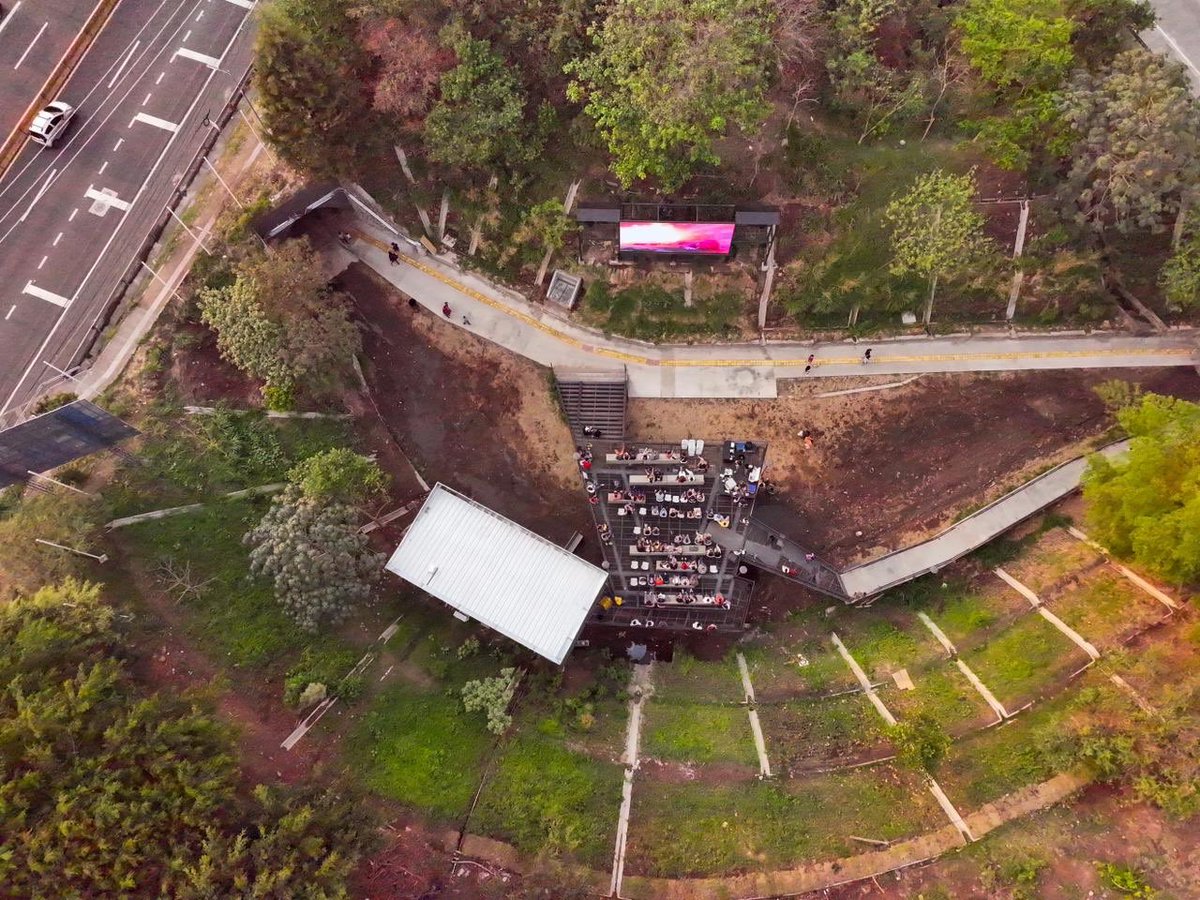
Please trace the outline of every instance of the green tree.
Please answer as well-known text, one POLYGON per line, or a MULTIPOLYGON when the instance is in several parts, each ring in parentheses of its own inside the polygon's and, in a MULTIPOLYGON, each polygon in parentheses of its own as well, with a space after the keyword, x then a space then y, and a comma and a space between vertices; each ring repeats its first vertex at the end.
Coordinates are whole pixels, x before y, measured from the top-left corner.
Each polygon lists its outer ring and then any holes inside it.
POLYGON ((561 251, 575 226, 574 222, 566 212, 562 201, 556 198, 550 198, 530 207, 526 212, 520 224, 514 232, 506 248, 500 255, 499 263, 502 267, 507 264, 512 255, 520 251, 539 246, 544 250, 561 251))
POLYGON ((1111 223, 1121 230, 1136 227, 1158 229, 1177 215, 1181 193, 1200 181, 1200 107, 1192 94, 1184 66, 1140 49, 1123 52, 1099 72, 1080 71, 1075 74, 1062 100, 1064 117, 1073 134, 1070 169, 1062 190, 1063 199, 1074 208, 1077 219, 1101 231, 1111 223))
POLYGON ((884 219, 891 226, 893 258, 891 269, 897 275, 913 273, 929 281, 930 289, 923 320, 929 324, 938 280, 965 272, 982 257, 986 245, 983 233, 984 218, 972 207, 975 185, 973 174, 955 175, 939 170, 918 177, 908 191, 893 198, 884 211, 884 219))
POLYGON ((305 458, 288 472, 288 478, 306 497, 348 503, 356 503, 384 494, 388 485, 388 477, 374 460, 356 453, 348 448, 332 448, 305 458))
POLYGON ((355 607, 369 599, 382 567, 384 557, 369 550, 367 538, 358 531, 359 514, 355 508, 345 503, 305 495, 294 484, 277 496, 259 524, 245 535, 244 542, 251 547, 250 564, 252 573, 272 579, 277 600, 301 628, 314 633, 323 625, 340 622, 355 607))
POLYGON ((898 762, 914 770, 932 774, 940 764, 952 742, 950 737, 936 719, 926 713, 919 713, 910 719, 904 720, 888 728, 888 737, 896 749, 898 762))
POLYGON ((498 735, 503 734, 512 723, 512 717, 507 711, 519 678, 514 668, 509 667, 501 669, 499 676, 475 680, 466 683, 461 690, 461 694, 465 710, 469 712, 483 711, 486 715, 488 731, 498 735))
POLYGON ((350 358, 360 348, 360 337, 348 314, 349 304, 346 295, 330 290, 319 259, 306 239, 282 243, 270 253, 253 255, 238 267, 236 280, 227 286, 202 290, 199 304, 202 321, 216 331, 221 355, 248 374, 265 382, 268 387, 290 389, 302 378, 343 370, 350 358))
POLYGON ((764 96, 772 64, 771 38, 774 9, 770 0, 613 0, 601 9, 602 21, 588 29, 594 46, 589 54, 566 65, 566 72, 572 76, 567 97, 582 104, 603 135, 613 159, 612 169, 625 186, 644 178, 657 178, 666 193, 678 189, 701 165, 720 163, 712 143, 733 125, 747 131, 757 128, 769 111, 764 96))
POLYGON ((1159 283, 1168 302, 1177 309, 1190 309, 1200 303, 1200 217, 1193 213, 1189 218, 1183 237, 1164 265, 1160 273, 1159 283))
POLYGON ((101 599, 99 586, 70 580, 0 605, 0 806, 5 827, 0 828, 0 880, 6 897, 345 897, 346 880, 362 852, 375 842, 363 803, 345 794, 258 792, 248 799, 240 794, 230 729, 215 718, 206 696, 184 693, 146 694, 131 677, 123 661, 126 650, 114 626, 114 611, 101 599))
POLYGON ((1056 87, 1072 66, 1075 58, 1071 41, 1076 25, 1058 0, 967 0, 957 20, 963 54, 984 79, 1001 89, 1016 88, 1022 92, 1056 87))
POLYGON ((1200 577, 1200 452, 1200 406, 1178 399, 1149 394, 1117 413, 1118 420, 1133 440, 1125 458, 1115 461, 1100 455, 1092 455, 1083 483, 1090 527, 1095 538, 1120 557, 1132 558, 1163 578, 1179 584, 1194 582, 1200 577))
POLYGON ((256 51, 255 82, 260 98, 259 103, 269 139, 281 157, 302 168, 330 174, 342 173, 375 131, 366 94, 360 81, 366 68, 365 56, 354 38, 355 27, 346 16, 347 0, 276 0, 261 9, 256 51))
POLYGON ((512 167, 522 165, 537 154, 538 148, 528 141, 529 134, 525 124, 526 96, 515 72, 486 41, 475 39, 460 26, 451 26, 443 31, 442 40, 454 53, 459 62, 440 78, 440 96, 426 117, 424 139, 430 154, 435 160, 451 167, 479 170, 498 165, 512 167))

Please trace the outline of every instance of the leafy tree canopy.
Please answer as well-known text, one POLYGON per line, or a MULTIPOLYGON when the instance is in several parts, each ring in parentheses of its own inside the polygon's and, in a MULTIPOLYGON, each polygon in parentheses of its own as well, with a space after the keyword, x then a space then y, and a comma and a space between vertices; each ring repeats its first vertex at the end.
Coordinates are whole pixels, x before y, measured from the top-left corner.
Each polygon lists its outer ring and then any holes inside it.
POLYGON ((1193 214, 1184 236, 1164 265, 1160 273, 1159 281, 1168 302, 1177 308, 1192 308, 1200 303, 1200 217, 1193 214))
POLYGON ((354 503, 382 493, 387 489, 388 478, 376 462, 347 448, 333 448, 310 456, 295 466, 288 474, 289 480, 298 487, 306 497, 354 503))
POLYGON ((1157 229, 1173 217, 1178 208, 1180 193, 1200 180, 1200 107, 1194 98, 1183 65, 1140 49, 1123 52, 1099 72, 1078 71, 1062 98, 1063 114, 1074 135, 1070 169, 1062 196, 1075 207, 1077 219, 1101 230, 1111 223, 1122 231, 1132 226, 1157 229))
POLYGON ((383 555, 370 552, 366 537, 358 533, 359 514, 352 506, 320 497, 305 496, 294 484, 277 496, 261 522, 245 535, 244 542, 251 547, 250 560, 252 573, 272 579, 277 599, 293 619, 305 630, 315 633, 322 625, 340 622, 356 606, 368 600, 383 565, 383 555))
POLYGON ((952 275, 964 270, 979 258, 984 247, 983 218, 972 206, 976 188, 973 175, 955 175, 939 169, 917 177, 908 191, 893 198, 884 211, 884 218, 891 228, 893 255, 892 271, 896 274, 914 273, 928 279, 952 275))
POLYGON ((719 162, 712 143, 733 125, 751 131, 768 113, 764 97, 771 64, 771 31, 775 7, 767 0, 614 0, 602 9, 602 21, 588 29, 593 42, 592 53, 565 66, 573 78, 567 93, 572 100, 585 103, 585 111, 596 123, 613 157, 613 170, 626 187, 640 179, 656 177, 666 193, 678 189, 701 165, 719 162))
POLYGON ((458 63, 441 76, 439 98, 427 116, 425 124, 425 142, 431 156, 445 165, 467 169, 485 169, 498 165, 512 167, 519 165, 536 155, 537 149, 526 141, 525 114, 526 96, 515 72, 486 41, 475 39, 460 25, 452 25, 443 30, 442 41, 454 51, 458 63))
POLYGON ((1058 0, 968 0, 957 20, 963 53, 984 79, 1001 88, 1016 88, 1022 91, 1056 86, 1073 65, 1075 57, 1071 42, 1076 25, 1058 0))
POLYGON ((284 794, 259 788, 252 798, 240 797, 229 729, 216 720, 202 696, 143 693, 128 675, 111 608, 101 600, 98 586, 69 580, 0 606, 0 810, 6 827, 0 829, 0 882, 10 896, 163 896, 197 898, 244 896, 321 898, 345 896, 345 883, 361 852, 373 843, 372 827, 361 803, 335 793, 284 794))
POLYGON ((1118 420, 1133 440, 1126 458, 1115 461, 1096 454, 1090 460, 1084 483, 1084 496, 1088 503, 1088 520, 1095 538, 1119 556, 1132 558, 1160 576, 1179 584, 1200 580, 1200 406, 1178 399, 1149 394, 1118 412, 1118 420))
POLYGON ((239 266, 236 280, 228 286, 203 290, 200 299, 201 320, 217 332, 218 346, 223 356, 243 371, 272 385, 287 388, 307 376, 339 370, 360 347, 359 333, 348 317, 348 302, 346 296, 329 290, 319 259, 305 239, 280 244, 274 251, 253 256, 239 266))
POLYGON ((0 600, 15 593, 30 593, 48 581, 80 573, 90 561, 65 551, 34 543, 37 538, 95 553, 100 552, 93 544, 101 511, 97 502, 74 492, 19 496, 21 486, 14 486, 12 505, 0 510, 0 600))

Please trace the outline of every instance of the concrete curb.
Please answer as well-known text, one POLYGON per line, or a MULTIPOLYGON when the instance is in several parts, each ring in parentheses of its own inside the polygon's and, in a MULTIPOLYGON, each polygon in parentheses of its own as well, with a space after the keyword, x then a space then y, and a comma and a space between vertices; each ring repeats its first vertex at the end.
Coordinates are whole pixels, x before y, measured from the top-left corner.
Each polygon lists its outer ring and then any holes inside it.
POLYGON ((0 146, 0 178, 2 178, 28 140, 25 130, 33 115, 52 99, 63 86, 119 4, 120 0, 99 0, 88 18, 36 95, 33 101, 22 114, 16 125, 0 146))

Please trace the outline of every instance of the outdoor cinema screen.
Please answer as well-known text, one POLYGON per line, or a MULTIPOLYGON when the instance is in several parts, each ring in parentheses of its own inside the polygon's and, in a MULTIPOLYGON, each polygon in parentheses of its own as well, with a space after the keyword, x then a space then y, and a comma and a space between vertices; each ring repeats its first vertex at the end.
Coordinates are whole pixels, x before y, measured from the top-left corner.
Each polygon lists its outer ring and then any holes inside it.
POLYGON ((622 221, 619 225, 619 248, 621 252, 640 252, 715 255, 725 256, 729 254, 735 225, 731 223, 655 222, 645 221, 622 221))

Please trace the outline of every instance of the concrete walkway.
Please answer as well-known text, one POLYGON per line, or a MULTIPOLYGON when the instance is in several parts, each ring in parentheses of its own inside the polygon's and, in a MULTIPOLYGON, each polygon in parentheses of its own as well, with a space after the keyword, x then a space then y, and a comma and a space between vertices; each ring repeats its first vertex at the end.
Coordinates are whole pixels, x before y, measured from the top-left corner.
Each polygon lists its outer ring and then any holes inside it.
POLYGON ((349 251, 335 244, 329 251, 359 258, 391 284, 437 315, 449 304, 452 323, 547 367, 626 368, 632 397, 679 398, 776 397, 778 379, 861 375, 1083 368, 1155 367, 1195 365, 1199 359, 1196 333, 1189 331, 1142 337, 1111 334, 1069 335, 910 337, 858 343, 764 342, 727 344, 659 345, 611 336, 578 324, 552 306, 529 303, 524 297, 411 246, 398 229, 393 235, 381 223, 360 215, 358 229, 349 251), (390 265, 386 251, 391 240, 400 244, 399 263, 390 265), (802 374, 810 353, 816 356, 811 373, 802 374), (862 352, 870 346, 873 361, 862 364, 862 352))

